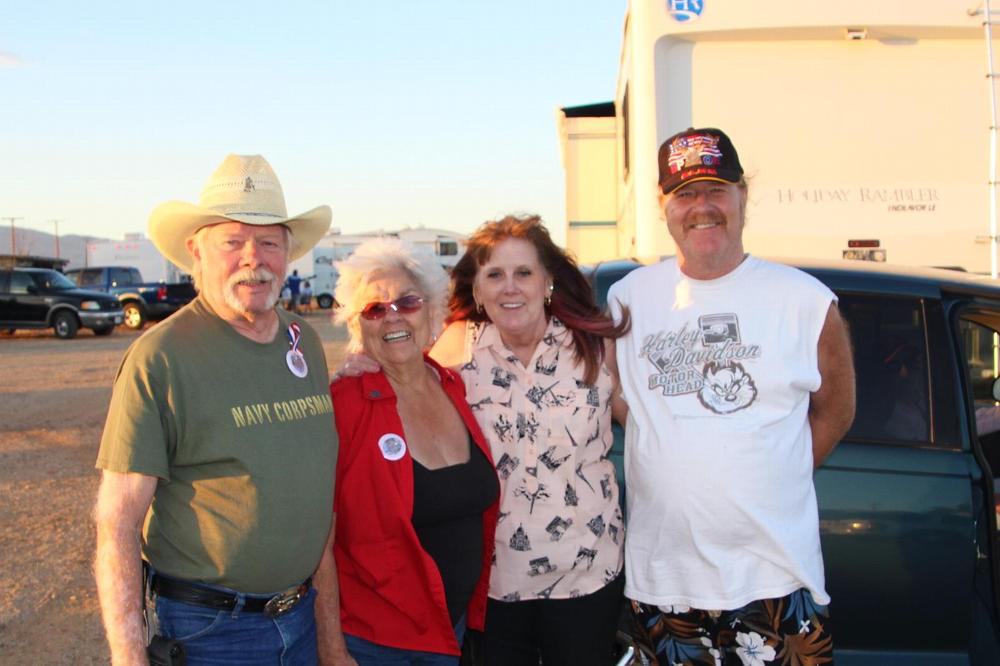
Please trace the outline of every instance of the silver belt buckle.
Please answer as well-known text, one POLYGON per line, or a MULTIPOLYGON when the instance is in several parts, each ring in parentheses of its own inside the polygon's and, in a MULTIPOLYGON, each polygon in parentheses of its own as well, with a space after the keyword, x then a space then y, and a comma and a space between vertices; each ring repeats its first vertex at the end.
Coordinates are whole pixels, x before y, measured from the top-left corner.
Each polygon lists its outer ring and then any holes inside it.
POLYGON ((280 616, 291 610, 305 595, 307 591, 305 584, 299 586, 271 598, 265 605, 263 613, 266 617, 272 618, 280 616))

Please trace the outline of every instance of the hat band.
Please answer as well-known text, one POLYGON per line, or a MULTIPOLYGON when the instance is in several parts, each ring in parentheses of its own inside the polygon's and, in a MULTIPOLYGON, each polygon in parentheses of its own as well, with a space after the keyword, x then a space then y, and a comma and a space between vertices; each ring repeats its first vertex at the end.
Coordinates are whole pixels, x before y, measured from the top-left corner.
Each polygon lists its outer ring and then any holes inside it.
POLYGON ((238 215, 265 217, 280 219, 285 219, 286 216, 272 213, 249 211, 228 211, 222 214, 227 216, 238 215))

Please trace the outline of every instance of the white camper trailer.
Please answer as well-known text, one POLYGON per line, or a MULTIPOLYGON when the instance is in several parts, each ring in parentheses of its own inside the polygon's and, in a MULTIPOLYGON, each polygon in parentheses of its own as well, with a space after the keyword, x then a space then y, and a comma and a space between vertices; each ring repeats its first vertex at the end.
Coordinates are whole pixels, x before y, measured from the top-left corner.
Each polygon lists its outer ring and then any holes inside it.
POLYGON ((298 270, 299 276, 310 283, 314 301, 321 309, 329 309, 336 302, 334 296, 338 273, 335 267, 335 263, 349 256, 358 243, 347 244, 330 242, 331 236, 327 236, 308 253, 290 264, 288 269, 289 275, 294 270, 298 270))
POLYGON ((675 252, 657 203, 657 148, 667 137, 688 127, 720 127, 734 140, 750 182, 745 245, 758 255, 830 258, 863 258, 918 265, 959 266, 986 273, 991 268, 989 162, 992 120, 987 42, 976 2, 965 0, 906 2, 772 0, 764 5, 743 0, 630 0, 625 20, 617 86, 610 114, 574 107, 560 111, 559 123, 567 182, 567 239, 578 255, 654 257, 675 252))
POLYGON ((156 248, 152 242, 140 233, 130 233, 125 235, 123 240, 111 240, 89 241, 86 246, 86 266, 125 266, 138 268, 146 282, 156 282, 175 283, 183 280, 184 273, 162 255, 156 248))
POLYGON ((298 270, 299 276, 310 282, 316 304, 323 309, 331 308, 335 301, 334 295, 338 274, 335 264, 346 258, 363 242, 372 238, 387 236, 397 237, 428 250, 434 254, 444 269, 450 270, 464 253, 465 236, 451 231, 419 227, 390 231, 382 231, 360 234, 342 234, 336 229, 327 234, 310 252, 289 265, 289 271, 298 270))

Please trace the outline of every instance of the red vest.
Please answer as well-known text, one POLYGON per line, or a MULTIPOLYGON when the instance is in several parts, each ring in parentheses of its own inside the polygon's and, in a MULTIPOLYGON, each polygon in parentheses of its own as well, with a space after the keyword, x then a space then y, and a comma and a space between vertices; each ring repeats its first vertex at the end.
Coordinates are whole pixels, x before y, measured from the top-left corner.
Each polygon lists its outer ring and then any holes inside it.
MULTIPOLYGON (((434 560, 423 550, 411 521, 413 509, 413 462, 407 446, 396 460, 398 445, 389 434, 406 438, 396 407, 396 394, 382 372, 342 378, 330 386, 340 444, 336 473, 334 508, 337 517, 334 549, 340 589, 342 631, 378 644, 405 649, 460 655, 447 607, 443 584, 434 560)), ((480 578, 466 612, 466 625, 476 630, 483 627, 499 499, 483 515, 483 560, 480 578)), ((475 443, 492 463, 489 447, 465 399, 465 387, 459 375, 425 356, 425 361, 438 371, 443 389, 460 414, 475 443)))

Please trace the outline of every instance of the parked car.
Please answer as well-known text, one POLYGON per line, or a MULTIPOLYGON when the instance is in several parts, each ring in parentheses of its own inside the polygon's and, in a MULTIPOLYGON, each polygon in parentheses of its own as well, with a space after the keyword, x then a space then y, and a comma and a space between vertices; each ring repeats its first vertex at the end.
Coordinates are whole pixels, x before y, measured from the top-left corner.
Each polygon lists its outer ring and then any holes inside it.
MULTIPOLYGON (((1000 331, 1000 283, 955 271, 901 268, 858 262, 794 262, 796 266, 817 277, 839 295, 840 310, 850 327, 857 378, 857 414, 853 426, 815 476, 828 592, 831 596, 837 666, 861 664, 1000 665, 1000 548, 996 495, 1000 465, 1000 433, 977 434, 976 411, 994 408, 999 395, 997 342, 1000 331)), ((585 269, 602 304, 609 286, 640 264, 617 260, 585 269)), ((620 470, 622 437, 616 437, 614 455, 620 470)))
POLYGON ((12 332, 17 329, 42 328, 53 328, 57 337, 67 339, 74 337, 81 326, 92 329, 95 335, 106 335, 111 333, 116 325, 123 322, 123 311, 118 300, 103 293, 80 289, 63 274, 51 269, 27 268, 0 269, 0 328, 12 332))
POLYGON ((131 267, 112 266, 102 267, 98 266, 70 270, 65 273, 81 287, 96 290, 115 295, 121 303, 124 313, 124 323, 128 328, 140 330, 148 320, 159 320, 165 318, 179 309, 195 298, 196 294, 193 284, 189 282, 167 283, 145 283, 138 269, 131 267))

